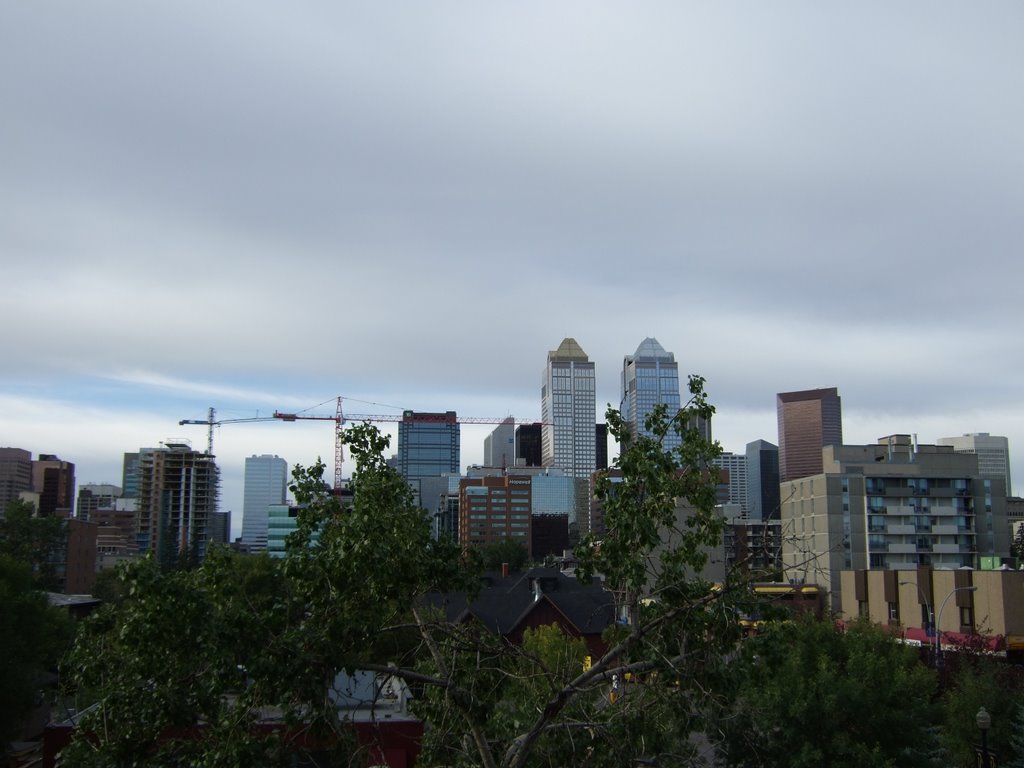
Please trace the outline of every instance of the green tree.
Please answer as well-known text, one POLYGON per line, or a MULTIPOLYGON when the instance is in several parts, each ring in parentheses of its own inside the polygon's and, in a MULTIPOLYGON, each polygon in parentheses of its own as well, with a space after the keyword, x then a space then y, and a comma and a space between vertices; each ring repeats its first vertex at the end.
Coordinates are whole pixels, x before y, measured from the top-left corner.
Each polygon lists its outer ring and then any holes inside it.
POLYGON ((622 477, 600 479, 595 492, 604 507, 607 532, 600 542, 587 537, 579 551, 583 579, 600 574, 620 598, 628 623, 609 635, 610 648, 587 668, 545 669, 517 648, 499 653, 475 627, 461 627, 453 634, 439 633, 431 638, 436 694, 428 699, 427 721, 448 728, 424 753, 430 764, 503 766, 558 765, 686 764, 706 742, 706 712, 717 704, 711 685, 726 667, 738 637, 736 606, 747 593, 734 584, 715 585, 700 577, 711 548, 721 542, 723 520, 715 509, 717 473, 711 462, 721 449, 703 437, 695 425, 713 414, 700 377, 690 377, 691 400, 675 415, 656 408, 646 423, 647 434, 634 435, 614 408, 607 411, 608 428, 623 446, 615 465, 622 477), (627 674, 631 682, 613 706, 607 698, 613 679, 624 685, 627 674), (665 439, 671 431, 683 437, 680 447, 665 449, 665 439), (543 685, 523 685, 522 680, 543 681, 543 685), (472 738, 457 739, 458 727, 472 738), (501 703, 514 697, 516 705, 501 703))
POLYGON ((6 743, 17 735, 25 717, 36 702, 40 700, 44 676, 56 667, 58 657, 70 643, 72 630, 70 620, 65 613, 49 605, 46 596, 36 589, 31 570, 27 564, 16 561, 5 555, 0 555, 0 687, 0 741, 6 743))
POLYGON ((1011 544, 1011 554, 1017 559, 1018 563, 1024 563, 1024 525, 1018 525, 1011 544))
POLYGON ((124 571, 125 600, 102 610, 84 629, 68 665, 76 681, 99 701, 82 725, 94 736, 75 742, 72 761, 79 765, 162 764, 156 760, 201 765, 273 765, 284 759, 290 744, 253 736, 250 727, 260 707, 275 706, 324 745, 344 751, 346 732, 326 691, 338 672, 362 669, 403 678, 419 692, 417 710, 427 722, 422 764, 482 766, 680 764, 691 758, 706 730, 706 711, 716 703, 711 685, 727 666, 738 636, 734 606, 744 592, 735 584, 712 585, 698 575, 721 536, 722 520, 715 510, 716 473, 710 462, 720 450, 690 425, 713 414, 699 378, 691 378, 691 402, 676 415, 657 410, 648 422, 650 435, 634 436, 613 408, 608 411, 609 428, 624 446, 617 461, 623 480, 597 483, 609 533, 601 543, 589 539, 580 553, 584 578, 601 574, 620 596, 630 622, 609 634, 609 650, 583 670, 578 642, 542 630, 517 647, 475 623, 450 625, 430 597, 456 591, 471 593, 479 581, 479 554, 432 538, 428 519, 414 504, 409 486, 383 459, 389 440, 368 424, 344 430, 354 465, 351 502, 345 505, 325 488, 322 464, 296 469, 291 490, 301 509, 284 560, 252 563, 215 549, 196 571, 161 572, 152 561, 139 563, 124 571), (613 706, 607 697, 614 679, 623 685, 628 674, 630 682, 613 706), (683 445, 668 452, 663 441, 672 429, 683 434, 683 445), (204 722, 203 739, 172 738, 204 722))
MULTIPOLYGON (((302 719, 302 698, 311 685, 303 660, 301 641, 302 603, 282 574, 281 564, 266 557, 238 556, 226 548, 213 548, 200 569, 164 571, 152 557, 133 562, 119 571, 124 599, 104 607, 83 622, 75 646, 64 667, 86 700, 78 705, 95 704, 82 717, 78 737, 65 753, 69 764, 88 766, 127 765, 286 765, 289 745, 276 736, 260 736, 250 728, 264 706, 280 707, 285 718, 302 719), (202 722, 203 739, 195 738, 202 722)), ((318 697, 324 698, 323 678, 317 680, 318 697)))
POLYGON ((934 715, 931 701, 935 686, 934 674, 920 663, 913 649, 905 647, 880 628, 865 622, 855 622, 844 633, 830 623, 807 616, 794 620, 769 624, 763 634, 745 643, 731 670, 737 683, 737 705, 722 722, 728 764, 736 766, 785 766, 795 768, 818 766, 923 766, 932 764, 938 747, 932 726, 934 715))
POLYGON ((522 543, 511 539, 506 539, 502 541, 493 542, 480 547, 480 554, 485 568, 489 570, 499 570, 504 564, 508 564, 511 571, 518 571, 524 566, 528 559, 528 551, 522 543))
POLYGON ((0 554, 29 566, 39 589, 56 590, 61 587, 56 564, 63 562, 66 543, 65 521, 56 517, 39 517, 35 515, 35 507, 31 502, 15 499, 8 502, 4 517, 0 522, 0 554))
POLYGON ((1024 704, 1024 678, 1020 669, 988 655, 962 652, 958 656, 958 663, 949 687, 942 696, 943 739, 946 750, 954 765, 974 763, 974 745, 980 742, 980 735, 976 723, 976 714, 982 706, 990 713, 992 722, 988 735, 989 746, 1000 759, 1000 765, 1016 752, 1011 742, 1019 726, 1016 720, 1019 710, 1024 704))

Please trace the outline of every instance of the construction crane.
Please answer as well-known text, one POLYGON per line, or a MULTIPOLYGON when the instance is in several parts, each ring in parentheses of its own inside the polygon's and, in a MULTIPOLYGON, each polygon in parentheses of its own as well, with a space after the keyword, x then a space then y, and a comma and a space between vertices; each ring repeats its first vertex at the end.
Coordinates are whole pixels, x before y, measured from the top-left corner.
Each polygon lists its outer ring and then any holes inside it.
POLYGON ((208 410, 208 415, 206 420, 193 420, 183 419, 179 421, 179 425, 207 425, 208 429, 207 436, 207 455, 213 456, 213 441, 214 427, 224 424, 233 423, 272 421, 276 418, 274 416, 225 419, 215 420, 216 411, 212 406, 208 410))
MULTIPOLYGON (((318 420, 335 422, 335 472, 334 491, 339 492, 343 485, 342 471, 343 461, 343 425, 347 422, 384 422, 397 423, 405 420, 405 414, 345 414, 343 410, 343 397, 339 396, 336 400, 336 412, 334 416, 326 415, 307 415, 299 413, 283 413, 275 410, 272 418, 290 422, 301 420, 318 420)), ((533 421, 518 421, 508 417, 501 418, 485 417, 456 417, 456 423, 465 424, 498 424, 510 422, 516 425, 538 423, 533 421)))

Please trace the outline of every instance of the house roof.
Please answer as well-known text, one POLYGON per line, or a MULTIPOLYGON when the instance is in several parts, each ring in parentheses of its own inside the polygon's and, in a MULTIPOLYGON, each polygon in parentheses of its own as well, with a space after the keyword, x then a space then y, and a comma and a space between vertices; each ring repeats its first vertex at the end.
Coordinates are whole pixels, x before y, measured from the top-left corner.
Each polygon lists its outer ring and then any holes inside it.
POLYGON ((507 635, 523 624, 527 617, 541 605, 550 605, 563 616, 567 624, 583 635, 598 635, 614 620, 613 596, 598 583, 584 584, 554 568, 534 568, 504 577, 499 574, 489 573, 485 575, 483 585, 475 599, 470 603, 466 593, 451 593, 435 596, 436 604, 444 606, 448 620, 454 623, 474 618, 496 634, 507 635))

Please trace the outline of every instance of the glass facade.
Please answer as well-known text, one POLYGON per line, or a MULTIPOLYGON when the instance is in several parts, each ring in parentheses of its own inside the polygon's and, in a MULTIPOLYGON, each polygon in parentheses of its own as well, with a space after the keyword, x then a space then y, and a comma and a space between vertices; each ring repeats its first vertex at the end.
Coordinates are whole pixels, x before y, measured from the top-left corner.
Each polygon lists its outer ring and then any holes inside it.
POLYGON ((780 480, 784 481, 818 474, 822 472, 822 449, 825 445, 842 445, 841 401, 836 388, 793 392, 777 394, 777 414, 779 441, 780 480))
POLYGON ((398 425, 398 442, 397 469, 408 482, 419 492, 419 479, 432 478, 447 474, 458 474, 460 467, 460 428, 455 411, 440 413, 420 413, 405 410, 402 421, 398 425))
MULTIPOLYGON (((656 405, 665 404, 668 417, 674 416, 681 406, 678 366, 672 353, 668 352, 653 338, 647 338, 639 346, 634 354, 624 358, 621 386, 621 405, 622 415, 634 434, 651 435, 645 426, 645 421, 656 405)), ((665 449, 673 449, 681 444, 680 435, 670 432, 665 439, 665 449)))
POLYGON ((596 467, 596 394, 594 365, 573 338, 566 338, 556 351, 549 352, 542 392, 542 465, 560 468, 572 477, 589 478, 596 467))
POLYGON ((286 460, 275 455, 254 455, 245 459, 242 542, 254 551, 261 551, 267 547, 268 523, 268 511, 271 505, 280 505, 285 503, 288 474, 288 465, 286 460))

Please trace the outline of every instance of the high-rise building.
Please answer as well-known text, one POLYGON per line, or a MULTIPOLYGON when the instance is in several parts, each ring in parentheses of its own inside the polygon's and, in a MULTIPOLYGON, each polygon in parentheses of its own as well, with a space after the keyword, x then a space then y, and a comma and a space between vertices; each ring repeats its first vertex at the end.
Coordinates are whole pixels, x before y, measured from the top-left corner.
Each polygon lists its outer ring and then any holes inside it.
POLYGON ((285 459, 275 455, 264 454, 247 457, 245 461, 242 538, 242 543, 251 551, 264 551, 267 545, 268 511, 271 506, 284 504, 286 499, 288 471, 288 465, 285 459))
POLYGON ((205 555, 212 513, 216 511, 219 492, 219 473, 213 456, 194 450, 188 442, 168 442, 159 448, 140 452, 138 510, 140 551, 154 553, 162 562, 173 563, 188 558, 202 559, 205 555))
POLYGON ((490 434, 485 437, 483 462, 484 466, 495 467, 507 467, 516 465, 515 442, 516 431, 514 418, 508 417, 499 424, 490 434))
POLYGON ((1008 439, 1004 437, 981 433, 968 433, 958 437, 939 438, 936 444, 952 446, 955 452, 977 455, 979 471, 983 478, 1003 479, 1008 497, 1012 494, 1008 439))
POLYGON ((439 413, 415 412, 407 409, 398 425, 398 450, 395 460, 395 467, 411 486, 416 494, 416 503, 421 505, 420 492, 420 479, 433 478, 446 474, 458 474, 460 469, 460 427, 455 410, 439 413))
POLYGON ((521 543, 530 554, 532 548, 531 527, 531 477, 515 475, 503 475, 461 479, 459 485, 459 542, 465 545, 483 545, 508 539, 521 543))
POLYGON ((748 487, 747 498, 750 520, 779 520, 780 506, 779 452, 777 446, 763 440, 756 440, 746 445, 747 473, 747 483, 748 487))
POLYGON ((574 338, 565 338, 557 349, 548 353, 542 388, 542 465, 560 468, 572 477, 588 478, 596 467, 595 431, 596 413, 595 367, 574 338))
POLYGON ((117 500, 122 497, 122 488, 111 484, 96 484, 90 483, 79 485, 76 509, 76 518, 83 520, 90 520, 93 514, 100 509, 113 509, 117 500))
MULTIPOLYGON (((634 435, 651 435, 645 427, 645 421, 657 405, 665 405, 668 417, 673 417, 681 407, 678 366, 672 353, 665 350, 656 339, 648 337, 642 341, 633 355, 628 355, 624 357, 620 388, 622 415, 634 435)), ((671 432, 665 438, 664 447, 670 450, 680 445, 681 439, 678 434, 671 432)))
POLYGON ((32 479, 33 489, 38 495, 39 499, 37 512, 40 517, 54 516, 69 518, 73 515, 75 491, 75 464, 60 460, 57 456, 49 454, 40 454, 38 460, 32 462, 32 479))
POLYGON ((208 542, 212 543, 221 544, 226 546, 231 544, 231 510, 215 511, 211 515, 209 527, 208 542))
POLYGON ((780 480, 784 481, 822 473, 822 448, 829 445, 842 445, 841 399, 836 388, 828 388, 782 393, 777 394, 777 417, 778 423, 780 480))
POLYGON ((728 498, 726 503, 737 505, 740 510, 741 516, 745 518, 749 517, 747 462, 746 455, 724 452, 713 460, 713 464, 727 474, 727 479, 728 498))
MULTIPOLYGON (((542 462, 544 466, 560 469, 575 480, 574 521, 585 520, 589 514, 591 477, 597 466, 595 366, 574 338, 565 338, 557 349, 548 353, 542 388, 542 462)), ((570 528, 571 543, 575 543, 576 533, 570 528)))
POLYGON ((608 428, 607 423, 597 423, 595 429, 595 470, 608 469, 608 428))
POLYGON ((138 477, 140 452, 123 452, 122 481, 123 496, 126 498, 138 498, 138 477))
POLYGON ((984 562, 1008 556, 1010 547, 1004 481, 981 477, 976 456, 956 453, 951 446, 919 445, 908 435, 891 435, 869 445, 831 445, 823 449, 823 472, 782 482, 782 506, 783 560, 788 577, 827 587, 832 594, 833 608, 839 610, 840 571, 855 569, 915 570, 924 565, 937 569, 980 568, 984 562))
POLYGON ((539 467, 543 466, 541 446, 542 438, 542 425, 538 423, 520 425, 516 428, 515 435, 516 442, 515 447, 516 464, 522 466, 539 467))
POLYGON ((0 520, 4 517, 7 505, 10 501, 18 499, 21 493, 31 490, 32 486, 32 460, 30 452, 19 448, 3 447, 0 451, 0 520))

